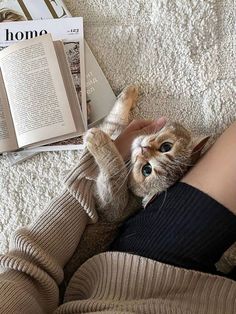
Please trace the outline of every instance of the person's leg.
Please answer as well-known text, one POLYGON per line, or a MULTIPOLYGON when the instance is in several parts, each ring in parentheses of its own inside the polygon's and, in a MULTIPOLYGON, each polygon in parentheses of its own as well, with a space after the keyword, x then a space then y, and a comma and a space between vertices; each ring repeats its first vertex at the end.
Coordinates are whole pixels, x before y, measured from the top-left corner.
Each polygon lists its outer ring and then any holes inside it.
POLYGON ((204 192, 229 209, 232 213, 236 214, 236 122, 234 122, 220 137, 212 147, 190 171, 185 176, 181 181, 190 185, 204 192))

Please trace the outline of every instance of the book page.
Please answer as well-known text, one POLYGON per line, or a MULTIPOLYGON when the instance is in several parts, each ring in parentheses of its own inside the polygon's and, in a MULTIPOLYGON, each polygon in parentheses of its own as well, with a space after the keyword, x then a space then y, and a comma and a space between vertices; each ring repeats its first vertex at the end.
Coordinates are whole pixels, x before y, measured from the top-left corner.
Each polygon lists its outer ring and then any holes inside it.
POLYGON ((72 75, 70 69, 70 65, 67 58, 66 57, 66 53, 64 49, 65 45, 60 41, 55 41, 54 44, 55 49, 59 63, 64 83, 64 85, 66 89, 69 102, 74 119, 76 127, 78 134, 82 134, 84 130, 84 123, 82 111, 80 106, 78 106, 79 102, 79 100, 75 84, 74 86, 72 75))
POLYGON ((14 124, 19 146, 20 147, 63 135, 75 132, 76 129, 64 85, 53 43, 50 35, 45 35, 26 41, 20 42, 3 50, 0 55, 0 63, 7 92, 14 124))
POLYGON ((0 71, 0 153, 8 151, 16 150, 18 147, 12 119, 8 102, 8 100, 2 76, 1 69, 0 71))

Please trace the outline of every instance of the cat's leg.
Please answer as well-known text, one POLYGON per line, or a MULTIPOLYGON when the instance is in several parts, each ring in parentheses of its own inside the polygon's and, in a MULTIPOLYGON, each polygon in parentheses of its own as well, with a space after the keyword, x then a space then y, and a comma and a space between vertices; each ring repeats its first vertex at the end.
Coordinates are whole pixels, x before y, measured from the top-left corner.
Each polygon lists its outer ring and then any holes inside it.
POLYGON ((129 122, 129 114, 131 110, 132 109, 136 106, 138 97, 138 88, 135 86, 127 86, 121 93, 118 97, 112 109, 100 127, 100 128, 114 139, 119 135, 128 124, 129 122))
POLYGON ((104 211, 99 213, 101 215, 108 221, 117 221, 123 215, 123 211, 127 204, 128 200, 127 175, 128 172, 126 166, 122 157, 118 151, 115 145, 109 136, 101 130, 96 128, 92 128, 85 134, 85 142, 88 149, 93 156, 99 167, 99 174, 96 183, 96 190, 99 200, 99 207, 104 211))

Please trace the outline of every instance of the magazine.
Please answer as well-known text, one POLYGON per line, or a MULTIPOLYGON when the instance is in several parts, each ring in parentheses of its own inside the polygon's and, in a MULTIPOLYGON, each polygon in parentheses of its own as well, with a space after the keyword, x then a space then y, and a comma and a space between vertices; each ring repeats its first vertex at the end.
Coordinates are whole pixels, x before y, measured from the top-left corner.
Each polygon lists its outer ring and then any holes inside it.
MULTIPOLYGON (((34 145, 42 145, 75 136, 81 135, 85 130, 82 114, 73 81, 63 44, 61 41, 53 41, 50 34, 46 34, 32 39, 20 41, 17 43, 8 47, 0 52, 0 121, 1 125, 0 132, 0 153, 34 145)), ((82 19, 77 18, 77 25, 82 27, 82 19)), ((55 27, 57 21, 54 20, 55 27)))
POLYGON ((5 14, 13 14, 10 12, 15 11, 16 15, 12 16, 12 20, 16 21, 23 20, 47 19, 54 18, 62 18, 66 17, 71 16, 64 3, 60 0, 3 0, 0 4, 0 9, 9 9, 8 13, 5 14), (23 19, 20 18, 22 15, 23 19))
MULTIPOLYGON (((84 44, 85 48, 85 62, 86 84, 88 108, 90 112, 88 119, 89 127, 91 127, 103 118, 109 112, 115 101, 116 97, 89 47, 85 40, 84 44)), ((70 17, 71 15, 62 0, 3 0, 0 4, 0 10, 6 11, 9 7, 11 13, 12 9, 16 12, 17 16, 12 16, 6 17, 12 21, 30 19, 34 19, 61 18, 70 17)), ((56 150, 75 149, 81 149, 81 138, 75 138, 46 146, 46 151, 53 151, 55 146, 56 150)), ((8 154, 11 165, 24 160, 34 155, 39 151, 43 151, 38 146, 29 152, 25 150, 19 152, 8 154)), ((5 22, 6 18, 1 20, 0 21, 5 22)), ((87 112, 82 111, 84 116, 87 112)))
POLYGON ((113 106, 116 100, 116 97, 98 63, 94 57, 89 47, 85 41, 85 56, 86 78, 87 104, 87 105, 90 110, 88 117, 89 128, 93 126, 103 118, 106 116, 113 106))

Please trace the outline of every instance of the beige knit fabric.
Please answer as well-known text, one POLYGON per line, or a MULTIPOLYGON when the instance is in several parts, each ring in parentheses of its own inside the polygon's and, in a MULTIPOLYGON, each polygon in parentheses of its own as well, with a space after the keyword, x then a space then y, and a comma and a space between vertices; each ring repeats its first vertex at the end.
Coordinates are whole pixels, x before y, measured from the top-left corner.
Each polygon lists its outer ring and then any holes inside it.
POLYGON ((63 280, 63 268, 77 246, 87 223, 96 222, 97 218, 91 189, 93 184, 91 179, 96 171, 96 166, 89 154, 85 152, 82 156, 78 166, 73 169, 67 178, 64 191, 48 205, 34 223, 17 231, 12 238, 9 253, 0 257, 0 313, 22 313, 26 314, 47 313, 157 313, 216 313, 232 314, 236 312, 236 283, 225 278, 182 269, 126 253, 110 252, 100 254, 92 258, 82 265, 72 279, 65 296, 65 303, 59 307, 59 291, 58 286, 63 280))

